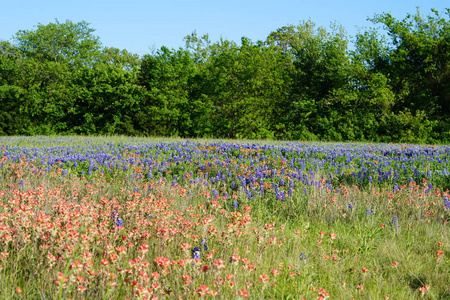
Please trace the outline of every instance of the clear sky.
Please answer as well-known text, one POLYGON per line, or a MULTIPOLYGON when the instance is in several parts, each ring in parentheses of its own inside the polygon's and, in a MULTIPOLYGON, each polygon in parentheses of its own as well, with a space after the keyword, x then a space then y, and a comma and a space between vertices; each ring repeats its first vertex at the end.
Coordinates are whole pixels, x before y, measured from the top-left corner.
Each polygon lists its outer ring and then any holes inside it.
POLYGON ((0 40, 9 40, 19 30, 32 30, 36 24, 47 24, 57 19, 61 22, 68 20, 75 22, 88 21, 104 46, 120 48, 141 55, 151 53, 151 49, 159 48, 165 46, 172 48, 184 47, 183 38, 196 30, 199 35, 208 33, 213 43, 221 37, 238 42, 244 36, 254 41, 265 40, 269 33, 283 26, 310 19, 320 26, 329 27, 330 23, 335 21, 344 26, 351 38, 362 28, 373 26, 367 19, 377 13, 389 12, 398 19, 402 19, 409 13, 414 14, 418 5, 423 16, 430 14, 433 7, 441 12, 450 6, 449 0, 341 0, 278 0, 274 1, 260 0, 224 0, 220 1, 210 0, 128 0, 124 1, 112 0, 107 1, 99 0, 2 0, 0 6, 0 40))

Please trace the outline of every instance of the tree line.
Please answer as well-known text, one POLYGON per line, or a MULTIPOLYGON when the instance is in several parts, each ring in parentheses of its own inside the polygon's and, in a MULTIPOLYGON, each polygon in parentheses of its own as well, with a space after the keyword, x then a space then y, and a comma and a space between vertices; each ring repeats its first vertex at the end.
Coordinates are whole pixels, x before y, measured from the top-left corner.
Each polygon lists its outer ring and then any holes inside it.
POLYGON ((140 57, 125 50, 103 46, 87 22, 57 21, 45 25, 39 24, 32 30, 19 30, 11 41, 0 41, 0 135, 44 135, 53 134, 170 136, 260 139, 434 143, 450 143, 450 8, 443 12, 433 10, 425 17, 419 11, 400 20, 387 13, 376 15, 369 20, 384 30, 368 29, 356 35, 352 50, 344 28, 335 24, 329 28, 318 27, 311 21, 304 21, 296 25, 288 25, 271 32, 264 41, 252 41, 244 36, 239 43, 225 39, 212 42, 207 35, 200 36, 195 32, 185 37, 186 47, 177 49, 162 48, 140 57))

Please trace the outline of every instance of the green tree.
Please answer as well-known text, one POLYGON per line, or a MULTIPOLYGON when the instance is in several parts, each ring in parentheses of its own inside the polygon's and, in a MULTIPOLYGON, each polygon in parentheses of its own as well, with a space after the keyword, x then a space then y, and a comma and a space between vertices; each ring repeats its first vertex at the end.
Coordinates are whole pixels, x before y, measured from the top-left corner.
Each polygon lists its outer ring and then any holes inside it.
POLYGON ((381 73, 388 78, 396 97, 391 118, 385 119, 386 123, 384 134, 391 135, 390 127, 399 125, 403 120, 407 129, 401 131, 406 135, 401 137, 397 136, 395 139, 408 140, 408 135, 412 141, 432 142, 439 138, 450 139, 450 128, 448 120, 450 109, 450 26, 449 18, 450 9, 446 9, 443 16, 434 9, 430 16, 423 17, 418 9, 415 15, 408 14, 404 19, 398 20, 388 13, 377 15, 370 19, 375 24, 381 24, 387 34, 387 38, 381 38, 372 31, 358 35, 356 57, 362 60, 369 71, 381 73), (428 124, 424 127, 419 124, 428 124), (394 123, 389 123, 388 119, 394 123))
POLYGON ((143 89, 138 85, 137 78, 140 61, 138 56, 130 53, 125 50, 120 50, 116 48, 105 48, 101 52, 92 66, 85 66, 79 69, 73 83, 77 88, 75 93, 76 97, 73 108, 67 113, 71 122, 71 131, 76 133, 89 134, 120 134, 137 135, 140 133, 136 129, 135 114, 140 111, 140 102, 142 97, 143 89))
POLYGON ((365 67, 361 62, 353 60, 348 72, 348 81, 338 89, 335 89, 327 104, 327 109, 328 113, 323 116, 319 116, 319 120, 328 130, 327 134, 332 140, 355 141, 369 141, 378 142, 392 140, 385 134, 381 134, 380 129, 384 120, 391 115, 391 110, 395 100, 395 95, 392 91, 389 81, 383 74, 369 71, 365 67))
POLYGON ((39 62, 32 58, 27 57, 15 47, 11 46, 6 52, 4 46, 0 60, 0 76, 2 95, 0 96, 2 103, 2 115, 7 117, 8 122, 11 122, 8 129, 9 133, 20 134, 45 134, 56 133, 60 130, 66 128, 65 117, 65 108, 71 104, 69 101, 71 93, 71 87, 65 83, 71 77, 66 64, 55 63, 50 61, 43 62, 39 62))
POLYGON ((93 29, 89 28, 86 22, 74 23, 70 21, 63 23, 57 22, 46 25, 39 24, 35 30, 20 30, 13 39, 14 54, 9 56, 17 65, 15 76, 11 76, 9 85, 20 87, 20 97, 16 96, 9 100, 17 102, 20 114, 28 123, 23 129, 22 134, 51 134, 69 132, 72 126, 70 116, 74 108, 76 96, 79 92, 77 86, 73 84, 73 80, 79 75, 80 69, 91 65, 98 59, 100 46, 99 39, 92 35, 93 29))
POLYGON ((216 126, 214 131, 217 136, 232 138, 273 138, 282 136, 284 132, 284 125, 279 117, 279 111, 285 98, 290 82, 289 71, 292 65, 288 57, 276 47, 266 45, 262 42, 254 43, 244 37, 240 45, 224 40, 212 45, 211 56, 205 70, 208 75, 208 84, 209 90, 205 92, 213 104, 214 108, 211 114, 215 121, 216 126))
POLYGON ((350 62, 347 53, 348 40, 343 27, 334 25, 330 33, 324 27, 318 27, 311 21, 307 21, 295 26, 291 25, 283 27, 271 33, 267 38, 267 42, 277 46, 290 57, 295 68, 292 74, 292 85, 288 91, 289 96, 283 106, 283 113, 290 137, 294 139, 341 139, 341 137, 330 135, 333 129, 330 121, 332 110, 330 103, 331 99, 335 97, 335 91, 345 86, 349 79, 350 62))
POLYGON ((146 94, 142 104, 140 112, 136 116, 140 129, 145 135, 184 136, 203 135, 198 130, 200 123, 194 117, 205 112, 205 103, 200 102, 190 98, 191 85, 197 73, 193 56, 186 50, 180 49, 176 50, 163 47, 153 55, 145 55, 142 60, 141 66, 138 77, 139 82, 146 90, 146 94))
POLYGON ((0 42, 0 135, 6 135, 23 134, 27 127, 29 120, 23 113, 23 97, 26 92, 17 81, 21 77, 21 72, 19 56, 17 49, 7 42, 0 42))
POLYGON ((14 40, 17 47, 25 56, 32 57, 40 61, 66 62, 72 66, 87 65, 95 61, 98 56, 99 51, 101 47, 100 42, 98 37, 93 35, 94 29, 90 28, 88 23, 84 21, 76 23, 68 20, 62 23, 55 19, 55 22, 46 25, 38 24, 35 30, 21 30, 15 35, 14 40))

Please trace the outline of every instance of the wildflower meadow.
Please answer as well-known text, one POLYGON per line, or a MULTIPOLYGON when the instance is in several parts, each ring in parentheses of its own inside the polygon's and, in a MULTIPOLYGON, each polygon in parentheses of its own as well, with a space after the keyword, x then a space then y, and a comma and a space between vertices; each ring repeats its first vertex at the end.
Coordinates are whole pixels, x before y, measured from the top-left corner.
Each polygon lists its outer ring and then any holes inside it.
POLYGON ((116 137, 0 137, 0 299, 345 299, 450 299, 450 199, 450 147, 389 144, 352 144, 155 139, 116 137))

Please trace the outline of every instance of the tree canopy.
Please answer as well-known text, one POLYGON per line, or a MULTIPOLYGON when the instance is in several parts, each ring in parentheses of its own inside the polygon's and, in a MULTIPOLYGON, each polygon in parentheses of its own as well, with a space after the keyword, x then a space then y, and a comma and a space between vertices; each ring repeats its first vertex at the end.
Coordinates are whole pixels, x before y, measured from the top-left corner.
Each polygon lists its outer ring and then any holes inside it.
POLYGON ((432 143, 450 141, 450 9, 440 12, 433 10, 426 17, 419 11, 400 20, 387 13, 373 16, 370 20, 384 31, 368 29, 357 34, 352 50, 344 28, 336 24, 328 28, 319 27, 310 20, 276 29, 263 41, 253 41, 245 37, 238 42, 222 39, 213 43, 207 34, 200 36, 195 32, 185 37, 186 47, 177 49, 162 48, 141 57, 122 49, 104 47, 87 22, 57 21, 45 25, 39 24, 32 30, 20 30, 12 40, 0 42, 0 135, 69 134, 113 134, 262 139, 356 141, 432 143))

